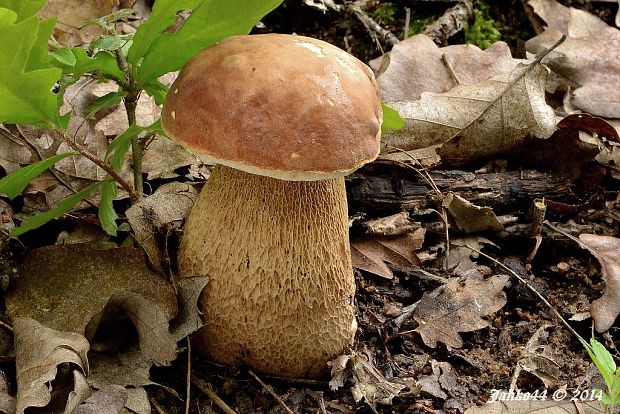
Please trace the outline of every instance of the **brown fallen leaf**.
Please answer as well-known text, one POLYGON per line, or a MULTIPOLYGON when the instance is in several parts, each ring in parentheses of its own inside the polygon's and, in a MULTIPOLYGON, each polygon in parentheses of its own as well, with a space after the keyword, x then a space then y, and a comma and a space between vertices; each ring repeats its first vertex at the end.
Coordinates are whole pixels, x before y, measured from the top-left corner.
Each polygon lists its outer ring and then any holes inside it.
POLYGON ((143 172, 147 174, 147 180, 176 178, 179 175, 174 171, 181 167, 188 166, 201 163, 198 158, 175 142, 163 136, 157 135, 149 144, 144 153, 142 162, 143 172))
POLYGON ((525 138, 531 135, 541 139, 548 138, 555 129, 555 119, 553 111, 545 102, 544 89, 547 71, 541 64, 531 65, 519 64, 510 74, 497 76, 474 85, 459 85, 447 92, 440 94, 423 93, 419 101, 386 102, 399 112, 406 122, 406 126, 397 133, 387 136, 384 141, 388 145, 406 150, 444 143, 438 152, 443 161, 456 165, 498 156, 508 156, 523 144, 525 138))
POLYGON ((57 20, 54 35, 55 39, 62 44, 70 47, 88 44, 97 38, 102 33, 99 27, 92 25, 85 25, 88 20, 95 19, 112 13, 117 7, 119 3, 118 0, 99 0, 86 2, 79 0, 48 0, 39 13, 39 17, 43 19, 55 17, 57 20))
POLYGON ((139 346, 146 359, 160 365, 167 364, 176 357, 176 342, 168 329, 168 322, 177 312, 176 297, 171 285, 147 269, 143 253, 140 249, 124 248, 96 250, 86 245, 45 246, 32 251, 19 265, 20 278, 15 289, 8 293, 6 299, 7 312, 11 318, 26 317, 40 321, 50 328, 65 332, 74 332, 82 334, 92 343, 99 328, 107 328, 109 332, 131 335, 131 329, 127 329, 127 324, 133 324, 139 335, 139 346))
POLYGON ((482 249, 484 245, 489 245, 496 246, 491 241, 481 236, 463 236, 459 237, 450 237, 450 248, 447 259, 447 269, 452 270, 455 275, 461 276, 465 275, 467 271, 477 268, 476 264, 470 259, 477 258, 479 254, 475 251, 482 249))
POLYGON ((359 354, 353 354, 351 355, 343 355, 328 363, 331 367, 331 374, 332 378, 329 383, 331 389, 336 390, 344 385, 345 381, 351 377, 354 383, 351 389, 352 395, 356 402, 363 400, 373 408, 376 404, 391 405, 393 398, 397 396, 407 386, 390 381, 363 355, 359 354))
POLYGON ((20 141, 9 131, 2 125, 0 123, 0 165, 4 170, 7 175, 24 165, 30 162, 32 155, 31 151, 24 142, 20 141))
POLYGON ((389 61, 384 71, 378 74, 377 81, 381 96, 384 101, 414 101, 420 99, 422 92, 429 92, 440 93, 448 91, 458 84, 463 85, 472 85, 497 75, 509 73, 519 61, 512 58, 510 51, 506 43, 499 41, 483 51, 472 44, 464 45, 453 45, 440 48, 427 36, 418 34, 396 44, 388 54, 370 62, 372 69, 378 71, 384 59, 389 61))
POLYGON ((488 322, 481 318, 496 312, 506 304, 506 295, 502 290, 509 278, 508 276, 500 275, 484 279, 478 270, 470 270, 463 282, 453 278, 446 284, 429 293, 424 293, 413 315, 419 326, 415 331, 419 333, 427 347, 436 348, 438 342, 443 342, 449 348, 460 348, 463 344, 458 332, 467 332, 482 329, 488 326, 488 322))
MULTIPOLYGON (((557 41, 563 34, 568 36, 565 42, 547 56, 542 62, 561 77, 560 81, 568 85, 572 90, 569 97, 572 106, 594 115, 610 118, 620 118, 620 56, 616 53, 620 48, 620 30, 609 26, 603 21, 587 12, 563 6, 554 0, 538 0, 530 2, 548 26, 544 32, 526 42, 526 50, 530 53, 537 54, 557 41)), ((552 85, 551 93, 556 88, 552 85)))
POLYGON ((420 249, 424 241, 425 229, 419 228, 415 231, 393 236, 383 236, 369 235, 351 243, 351 249, 352 263, 354 267, 377 275, 388 279, 392 279, 394 275, 385 262, 404 269, 422 266, 421 262, 415 253, 415 250, 420 249))
POLYGON ((0 372, 0 414, 14 414, 16 409, 16 401, 15 397, 11 396, 9 392, 8 384, 4 373, 0 372))
POLYGON ((443 197, 442 206, 448 211, 451 222, 455 227, 457 231, 465 233, 471 233, 488 231, 495 232, 503 231, 503 226, 497 218, 490 207, 480 207, 473 204, 456 194, 450 192, 443 197))
POLYGON ((117 414, 121 413, 127 401, 127 391, 124 387, 116 385, 111 385, 109 386, 97 391, 79 406, 75 409, 74 414, 117 414))
POLYGON ((198 193, 190 184, 175 182, 162 185, 153 195, 143 198, 126 210, 126 217, 133 230, 135 239, 143 247, 152 266, 156 271, 161 272, 164 255, 163 246, 159 246, 161 239, 166 237, 166 231, 180 226, 187 216, 198 193))
MULTIPOLYGON (((557 382, 560 374, 560 370, 550 349, 547 339, 548 335, 546 330, 550 325, 544 325, 539 328, 536 331, 528 341, 522 354, 517 362, 517 369, 526 371, 538 377, 544 384, 547 389, 559 385, 557 382)), ((519 378, 518 372, 513 375, 514 381, 519 378)))
POLYGON ((606 286, 603 295, 592 303, 590 310, 597 332, 605 332, 612 326, 617 317, 620 312, 620 239, 609 236, 602 236, 591 234, 580 234, 579 239, 583 244, 601 264, 601 271, 606 286))
POLYGON ((604 409, 603 404, 597 401, 583 402, 575 402, 566 400, 558 401, 549 400, 547 401, 505 401, 488 403, 479 407, 473 407, 466 410, 464 414, 529 414, 533 413, 550 414, 604 414, 604 409))
POLYGON ((89 348, 88 342, 82 335, 71 332, 63 332, 54 330, 42 325, 35 320, 27 318, 13 318, 13 325, 15 336, 15 345, 17 388, 17 397, 16 414, 22 414, 28 407, 45 407, 44 413, 72 413, 77 406, 91 395, 91 390, 85 379, 88 374, 88 363, 86 355, 89 348))
POLYGON ((186 277, 182 278, 175 283, 175 287, 177 291, 179 310, 177 315, 171 323, 171 332, 174 338, 177 342, 201 328, 204 324, 198 304, 199 297, 209 280, 207 276, 200 276, 196 277, 186 277))

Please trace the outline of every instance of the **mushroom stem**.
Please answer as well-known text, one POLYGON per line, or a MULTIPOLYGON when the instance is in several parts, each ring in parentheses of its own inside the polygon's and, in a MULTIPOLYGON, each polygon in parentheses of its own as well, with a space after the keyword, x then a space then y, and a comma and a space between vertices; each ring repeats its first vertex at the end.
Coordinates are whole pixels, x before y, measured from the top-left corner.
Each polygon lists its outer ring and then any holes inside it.
POLYGON ((183 276, 208 275, 210 279, 200 299, 205 326, 199 335, 198 347, 215 361, 226 364, 244 363, 265 373, 295 377, 319 377, 327 372, 327 362, 341 354, 352 341, 357 325, 354 314, 355 283, 352 270, 348 234, 348 220, 344 177, 317 181, 286 181, 251 174, 220 165, 216 167, 196 201, 186 225, 179 252, 179 268, 183 276))

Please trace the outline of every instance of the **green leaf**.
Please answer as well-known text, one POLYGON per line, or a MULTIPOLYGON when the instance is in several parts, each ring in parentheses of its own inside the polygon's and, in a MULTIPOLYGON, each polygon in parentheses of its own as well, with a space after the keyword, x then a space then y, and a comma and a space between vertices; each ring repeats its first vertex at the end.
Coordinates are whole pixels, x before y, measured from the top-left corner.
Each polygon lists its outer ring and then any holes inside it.
POLYGON ((118 217, 113 206, 113 202, 117 194, 117 189, 116 182, 112 180, 108 180, 103 182, 101 189, 101 198, 99 206, 98 215, 102 227, 110 236, 116 236, 118 228, 116 221, 118 217))
POLYGON ((40 8, 45 4, 46 0, 0 0, 0 8, 5 8, 13 10, 17 14, 18 22, 35 15, 40 8))
POLYGON ((118 105, 127 94, 127 91, 119 91, 117 92, 111 92, 98 98, 84 110, 85 117, 89 118, 95 114, 102 109, 111 107, 115 105, 118 105))
POLYGON ((67 48, 60 48, 53 52, 49 52, 50 56, 57 60, 62 66, 72 68, 77 64, 77 60, 73 53, 71 49, 67 48))
POLYGON ((599 371, 609 389, 611 388, 613 381, 613 375, 615 371, 615 363, 612 356, 611 359, 614 369, 610 371, 610 365, 607 357, 604 353, 611 355, 600 342, 593 338, 592 337, 589 345, 584 340, 580 339, 580 341, 587 351, 592 361, 599 371))
MULTIPOLYGON (((68 49, 73 55, 75 61, 74 65, 68 64, 74 59, 60 58, 52 54, 56 59, 56 66, 62 69, 64 73, 72 73, 77 80, 85 73, 100 73, 121 81, 125 81, 125 74, 119 67, 115 57, 107 51, 101 51, 90 57, 84 49, 77 47, 68 49)), ((62 52, 63 56, 68 52, 62 52)), ((61 50, 60 48, 57 53, 61 50)))
POLYGON ((79 202, 86 198, 98 188, 103 182, 98 182, 90 185, 77 193, 70 196, 61 201, 51 209, 47 211, 34 216, 29 219, 21 226, 14 229, 10 234, 11 237, 16 237, 37 228, 50 221, 61 216, 67 212, 79 202))
MULTIPOLYGON (((144 54, 131 54, 133 46, 130 52, 132 66, 137 63, 137 58, 144 57, 141 63, 136 76, 139 85, 150 82, 162 75, 179 69, 194 55, 228 36, 243 34, 247 34, 262 17, 280 4, 283 0, 203 0, 194 8, 187 20, 179 22, 180 28, 175 27, 170 30, 166 30, 168 26, 160 25, 148 32, 154 37, 144 54)), ((179 2, 172 0, 157 0, 166 3, 166 12, 177 11, 188 7, 176 4, 189 2, 179 2), (175 7, 171 7, 170 3, 174 3, 175 7)), ((140 52, 144 51, 143 39, 138 37, 139 30, 134 37, 134 47, 140 39, 140 52)), ((173 24, 175 15, 167 16, 167 25, 173 24)))
POLYGON ((0 24, 0 38, 2 42, 0 49, 0 122, 9 123, 42 124, 49 127, 53 125, 62 128, 64 122, 58 112, 60 106, 59 97, 52 92, 52 88, 61 75, 61 70, 56 68, 49 68, 26 71, 26 66, 29 60, 39 62, 45 61, 43 56, 30 56, 39 34, 39 17, 33 16, 19 23, 0 24))
POLYGON ((107 35, 103 35, 89 45, 89 50, 93 50, 98 49, 112 52, 116 50, 121 49, 123 46, 132 36, 107 35))
POLYGON ((37 35, 36 40, 30 52, 28 61, 26 67, 26 71, 39 69, 43 69, 51 67, 51 60, 48 54, 48 41, 52 35, 54 27, 56 23, 55 19, 48 19, 48 20, 40 22, 37 35))
POLYGON ((595 339, 591 337, 590 344, 593 352, 595 356, 601 363, 604 368, 610 375, 614 375, 617 368, 616 364, 611 353, 599 342, 595 339))
POLYGON ((169 89, 169 87, 162 83, 156 80, 157 81, 150 82, 146 84, 142 85, 142 89, 150 96, 153 97, 157 105, 161 105, 164 101, 169 89))
POLYGON ((150 18, 143 23, 138 29, 134 36, 133 43, 127 55, 128 62, 135 68, 140 59, 145 55, 154 40, 171 25, 175 22, 177 11, 193 9, 204 0, 157 0, 154 4, 150 18))
POLYGON ((30 182, 56 163, 62 159, 71 156, 77 155, 77 153, 62 153, 19 169, 13 172, 0 180, 0 193, 6 194, 11 200, 21 193, 30 182))
POLYGON ((405 126, 405 122, 396 110, 383 103, 381 105, 383 113, 383 121, 381 126, 381 130, 382 134, 388 131, 393 130, 399 130, 405 126))

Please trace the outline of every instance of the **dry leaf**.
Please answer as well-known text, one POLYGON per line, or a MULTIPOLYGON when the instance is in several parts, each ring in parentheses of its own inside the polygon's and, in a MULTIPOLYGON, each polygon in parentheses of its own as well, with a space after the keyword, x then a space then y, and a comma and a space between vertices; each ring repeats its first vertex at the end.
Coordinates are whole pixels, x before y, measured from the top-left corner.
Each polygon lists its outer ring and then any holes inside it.
POLYGON ((126 210, 126 217, 133 230, 135 239, 144 249, 151 264, 156 271, 161 272, 161 264, 163 256, 162 251, 158 242, 163 232, 165 238, 166 229, 171 229, 175 224, 178 228, 187 216, 197 196, 197 192, 192 186, 185 183, 173 182, 161 186, 154 194, 139 201, 126 210))
POLYGON ((424 239, 425 229, 419 227, 416 231, 394 236, 366 236, 361 239, 351 243, 351 249, 352 263, 354 267, 377 275, 389 279, 393 278, 393 273, 385 262, 404 269, 421 266, 421 262, 414 252, 422 246, 424 239))
POLYGON ((549 345, 544 344, 542 338, 548 336, 546 330, 550 325, 544 325, 539 328, 536 331, 528 341, 523 353, 517 362, 517 366, 521 369, 531 373, 543 381, 546 389, 558 384, 557 383, 560 373, 558 365, 551 354, 549 345))
POLYGON ((150 142, 145 150, 142 161, 143 173, 147 173, 147 180, 176 178, 179 175, 174 172, 178 168, 195 164, 200 164, 200 160, 196 156, 185 149, 175 142, 163 136, 158 135, 150 142))
POLYGON ((570 37, 581 37, 588 36, 604 28, 609 27, 602 19, 585 11, 571 7, 566 7, 554 0, 530 0, 528 3, 534 10, 537 15, 547 23, 548 27, 556 29, 570 37))
POLYGON ((390 216, 383 217, 366 221, 363 225, 369 235, 370 234, 385 236, 392 236, 404 234, 415 230, 420 225, 414 225, 409 219, 409 214, 406 212, 401 212, 390 216))
POLYGON ((504 275, 494 276, 485 280, 477 270, 471 270, 464 282, 452 279, 446 284, 429 293, 425 293, 414 312, 414 318, 420 326, 414 330, 419 333, 427 346, 435 348, 438 342, 442 342, 450 348, 460 348, 463 344, 458 332, 467 332, 482 329, 488 326, 488 322, 481 318, 496 312, 506 304, 506 296, 502 289, 510 277, 504 275))
POLYGON ((495 232, 503 231, 503 226, 497 218, 490 207, 480 207, 473 204, 459 196, 449 191, 444 198, 441 205, 446 208, 449 213, 451 221, 458 231, 465 233, 471 233, 488 231, 495 232))
POLYGON ((101 29, 93 25, 85 25, 88 20, 95 19, 112 13, 118 5, 118 0, 98 0, 92 1, 70 0, 48 0, 39 13, 39 17, 43 19, 55 17, 57 20, 54 35, 55 39, 63 45, 73 47, 88 44, 98 38, 101 33, 101 29))
POLYGON ((366 357, 360 354, 355 354, 351 355, 343 355, 330 362, 332 379, 329 384, 331 389, 335 390, 343 386, 346 379, 352 378, 354 383, 351 390, 354 400, 359 403, 362 399, 372 407, 377 404, 391 405, 393 398, 397 396, 406 387, 404 385, 392 382, 386 379, 382 373, 368 361, 366 357))
POLYGON ((124 387, 116 385, 111 385, 96 392, 79 406, 75 409, 74 414, 117 414, 121 413, 127 401, 128 392, 124 387))
POLYGON ((466 410, 464 414, 529 414, 533 413, 548 414, 604 414, 603 403, 596 401, 587 402, 557 401, 550 400, 548 401, 505 401, 488 403, 479 407, 473 407, 466 410))
POLYGON ((413 101, 418 100, 423 92, 430 92, 441 93, 449 90, 458 84, 463 85, 471 85, 500 74, 509 73, 519 61, 512 58, 509 48, 504 42, 495 43, 484 51, 473 45, 453 45, 440 48, 427 36, 419 34, 400 42, 392 48, 389 54, 370 62, 371 66, 376 72, 384 59, 390 60, 387 68, 376 77, 381 96, 384 101, 413 101))
POLYGON ((608 330, 613 324, 620 312, 620 239, 608 236, 602 236, 591 234, 580 234, 579 239, 583 244, 601 264, 601 270, 606 287, 603 295, 592 303, 590 310, 597 332, 603 332, 608 330))
MULTIPOLYGON (((19 265, 20 278, 15 289, 7 294, 6 302, 8 314, 13 318, 24 317, 35 319, 56 330, 81 333, 92 341, 97 330, 118 319, 127 326, 127 317, 133 323, 139 335, 140 347, 146 358, 158 364, 167 364, 176 357, 176 342, 168 330, 168 322, 176 313, 176 299, 172 286, 158 276, 147 269, 143 253, 140 249, 126 248, 95 250, 88 245, 49 246, 34 250, 19 265)), ((132 331, 125 328, 111 332, 130 335, 132 331)))
POLYGON ((467 236, 463 237, 450 237, 450 248, 447 260, 447 268, 453 271, 455 275, 462 276, 469 270, 478 268, 470 258, 477 258, 478 254, 475 250, 481 250, 485 244, 494 246, 496 245, 489 240, 480 236, 467 236))
POLYGON ((9 174, 22 166, 30 162, 32 155, 31 151, 25 143, 21 142, 10 132, 2 125, 0 123, 0 166, 6 174, 9 174))
POLYGON ((50 413, 71 413, 83 401, 90 396, 91 392, 85 378, 88 374, 88 363, 86 355, 89 348, 88 341, 78 333, 57 331, 44 326, 35 320, 27 318, 13 318, 13 324, 15 339, 16 373, 18 390, 16 413, 21 414, 29 407, 46 407, 45 412, 50 413))
POLYGON ((508 75, 501 75, 474 85, 466 86, 457 86, 447 92, 440 94, 423 93, 421 99, 417 101, 388 102, 406 120, 406 126, 399 131, 385 138, 385 144, 406 150, 444 143, 439 152, 443 161, 458 165, 477 160, 504 155, 509 155, 522 145, 525 138, 531 135, 541 138, 548 138, 555 129, 555 119, 553 111, 545 102, 544 92, 547 70, 540 64, 531 66, 520 64, 508 75))
POLYGON ((191 278, 185 277, 180 279, 175 285, 177 292, 179 306, 179 310, 176 318, 171 323, 171 331, 173 336, 177 342, 201 328, 204 324, 198 305, 198 301, 201 293, 205 287, 209 280, 207 276, 200 276, 191 278))
POLYGON ((11 396, 9 392, 8 384, 5 376, 3 372, 0 372, 0 414, 14 414, 16 409, 16 401, 15 397, 11 396))
POLYGON ((543 33, 527 41, 526 48, 528 52, 536 54, 552 45, 564 34, 568 36, 565 42, 547 56, 542 62, 558 75, 574 90, 570 96, 570 104, 574 107, 595 115, 611 118, 620 118, 620 57, 617 52, 620 48, 620 30, 609 26, 597 17, 586 12, 563 6, 553 0, 529 1, 549 26, 543 33))

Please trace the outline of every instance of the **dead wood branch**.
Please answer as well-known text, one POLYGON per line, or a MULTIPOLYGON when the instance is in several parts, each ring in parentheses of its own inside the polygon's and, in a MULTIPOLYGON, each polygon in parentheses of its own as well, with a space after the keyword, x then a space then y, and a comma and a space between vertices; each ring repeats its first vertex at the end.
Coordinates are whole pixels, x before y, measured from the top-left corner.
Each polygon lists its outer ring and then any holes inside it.
POLYGON ((471 0, 462 0, 455 6, 445 11, 445 13, 432 23, 426 26, 422 33, 432 38, 434 42, 442 46, 446 46, 449 38, 463 29, 467 26, 468 22, 472 20, 473 16, 473 6, 471 0))

